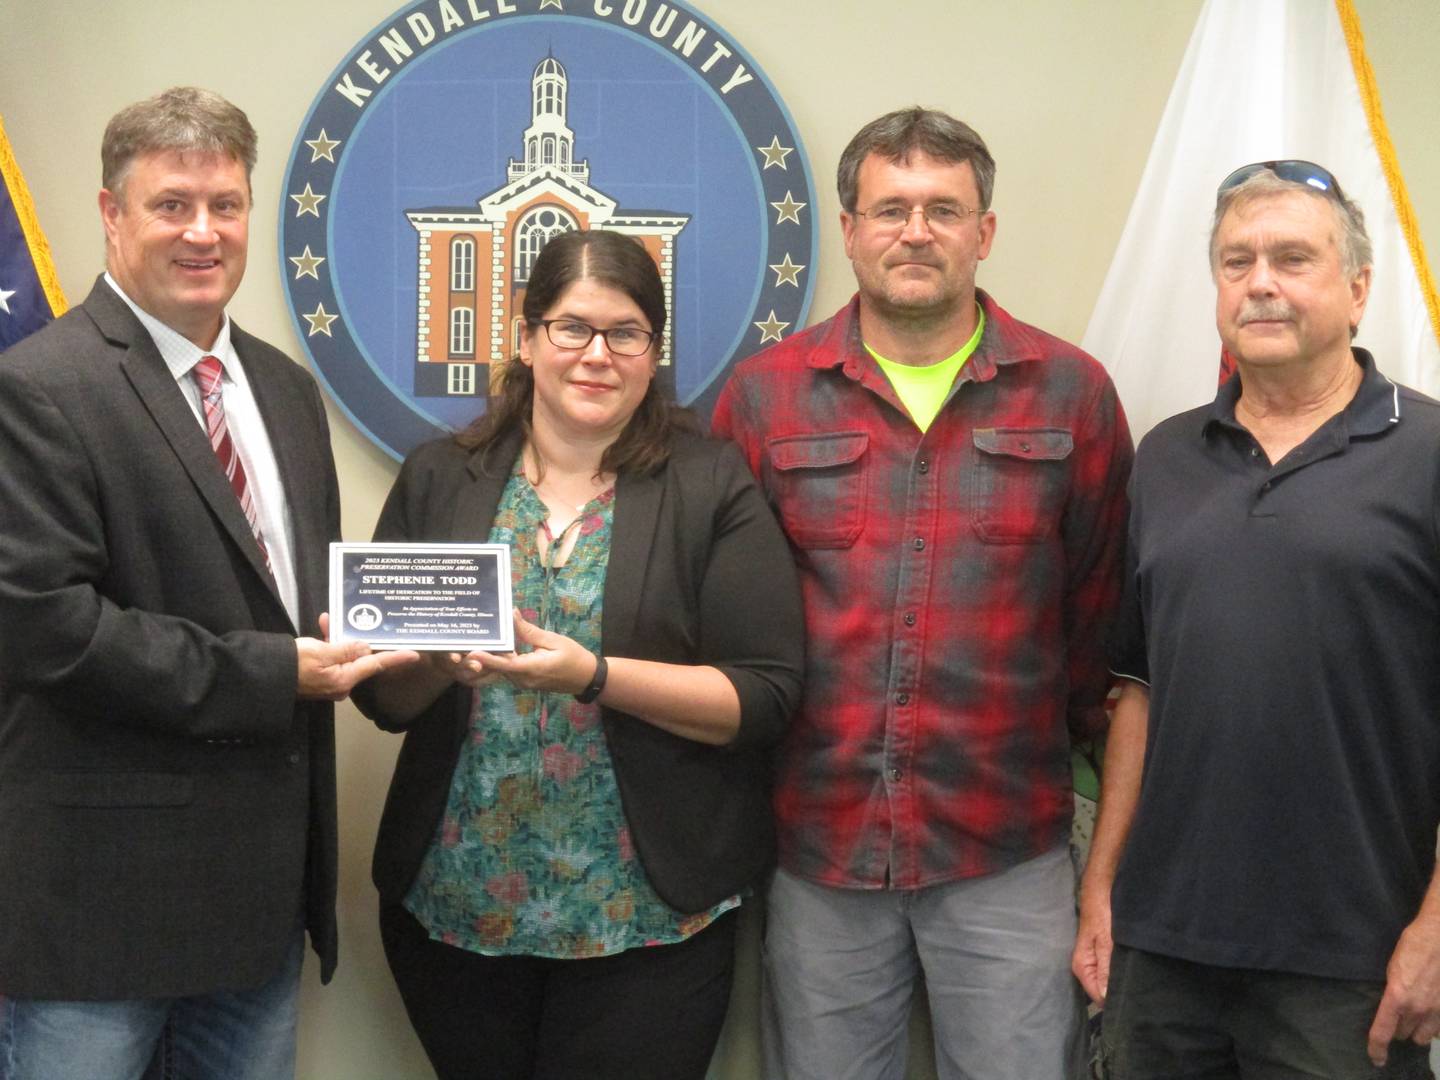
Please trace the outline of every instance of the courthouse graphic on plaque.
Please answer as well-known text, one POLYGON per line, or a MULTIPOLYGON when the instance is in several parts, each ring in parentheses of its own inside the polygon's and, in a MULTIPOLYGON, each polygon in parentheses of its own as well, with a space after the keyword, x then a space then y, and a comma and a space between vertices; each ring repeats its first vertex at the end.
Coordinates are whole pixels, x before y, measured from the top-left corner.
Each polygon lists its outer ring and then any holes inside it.
MULTIPOLYGON (((567 75, 560 62, 548 54, 535 68, 532 81, 532 122, 523 135, 523 160, 509 159, 505 184, 470 206, 410 209, 405 214, 418 234, 417 283, 417 343, 414 392, 417 397, 485 395, 492 366, 505 363, 517 352, 523 325, 522 308, 531 267, 547 240, 567 230, 605 228, 637 237, 656 261, 664 283, 667 309, 672 312, 677 236, 690 220, 689 215, 664 211, 620 210, 615 200, 590 185, 590 162, 575 157, 574 134, 567 124, 567 75)), ((670 363, 673 335, 668 324, 661 342, 660 364, 670 363)))

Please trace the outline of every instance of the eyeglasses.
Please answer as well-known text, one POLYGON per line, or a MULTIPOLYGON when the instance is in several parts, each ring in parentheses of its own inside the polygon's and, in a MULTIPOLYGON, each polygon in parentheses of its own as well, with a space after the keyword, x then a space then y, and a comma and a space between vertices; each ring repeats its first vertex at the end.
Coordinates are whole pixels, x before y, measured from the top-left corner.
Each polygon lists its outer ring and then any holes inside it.
POLYGON ((1217 198, 1259 173, 1269 171, 1284 180, 1308 186, 1330 196, 1343 204, 1347 201, 1336 179, 1328 170, 1312 162, 1298 159, 1260 162, 1240 167, 1232 172, 1222 181, 1217 190, 1217 198))
POLYGON ((869 221, 875 230, 881 232, 899 232, 906 228, 914 214, 921 214, 929 227, 936 232, 946 232, 957 229, 968 216, 978 212, 959 203, 942 202, 911 208, 895 203, 888 203, 865 210, 855 210, 856 215, 869 221))
POLYGON ((607 348, 612 354, 624 356, 640 356, 648 351, 658 334, 634 327, 614 327, 603 329, 579 321, 567 319, 539 320, 552 346, 568 350, 584 350, 596 336, 601 336, 607 348))

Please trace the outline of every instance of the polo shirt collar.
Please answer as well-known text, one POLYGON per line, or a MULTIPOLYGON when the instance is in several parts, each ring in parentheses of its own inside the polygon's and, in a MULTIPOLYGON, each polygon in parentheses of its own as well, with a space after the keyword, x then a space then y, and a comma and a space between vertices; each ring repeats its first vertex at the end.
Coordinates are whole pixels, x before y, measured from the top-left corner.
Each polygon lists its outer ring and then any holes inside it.
MULTIPOLYGON (((1338 415, 1322 425, 1322 430, 1334 426, 1337 442, 1348 442, 1351 438, 1379 435, 1399 423, 1401 417, 1399 388, 1378 370, 1371 353, 1366 349, 1352 346, 1353 357, 1362 369, 1362 381, 1352 399, 1338 415)), ((1201 432, 1207 438, 1217 427, 1244 430, 1234 416, 1242 388, 1239 372, 1220 386, 1201 432)))

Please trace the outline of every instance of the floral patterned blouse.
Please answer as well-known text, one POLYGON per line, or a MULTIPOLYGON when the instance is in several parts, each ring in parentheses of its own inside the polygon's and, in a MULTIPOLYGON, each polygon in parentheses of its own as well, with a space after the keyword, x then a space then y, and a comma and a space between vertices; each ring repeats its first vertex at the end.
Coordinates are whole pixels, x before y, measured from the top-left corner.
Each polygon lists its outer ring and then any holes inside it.
MULTIPOLYGON (((600 718, 599 704, 580 705, 570 694, 523 690, 503 680, 475 691, 468 736, 458 760, 441 826, 403 903, 437 940, 481 954, 581 958, 608 955, 639 946, 683 941, 740 903, 734 896, 701 913, 685 916, 666 905, 654 892, 632 846, 600 718)), ((537 540, 549 513, 518 464, 500 499, 489 541, 511 545, 514 599, 526 619, 597 652, 615 496, 612 488, 587 504, 571 527, 580 531, 565 564, 555 568, 540 554, 537 540)), ((564 535, 550 543, 549 556, 562 551, 564 535)))

